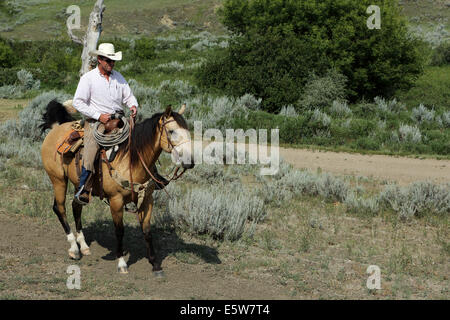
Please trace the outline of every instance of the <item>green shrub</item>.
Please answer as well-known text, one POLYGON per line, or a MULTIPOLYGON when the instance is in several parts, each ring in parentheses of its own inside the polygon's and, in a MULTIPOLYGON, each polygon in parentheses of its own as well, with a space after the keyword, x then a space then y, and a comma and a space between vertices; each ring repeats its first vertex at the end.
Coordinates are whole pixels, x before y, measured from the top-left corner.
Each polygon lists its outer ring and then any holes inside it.
POLYGON ((156 57, 155 48, 156 48, 155 43, 154 41, 146 38, 136 39, 135 42, 134 53, 136 57, 140 59, 147 60, 152 59, 156 57))
POLYGON ((13 51, 10 46, 7 42, 0 38, 0 68, 8 68, 12 67, 15 63, 15 59, 14 56, 13 51))
POLYGON ((363 97, 372 98, 379 94, 390 95, 397 89, 410 87, 423 68, 424 60, 421 53, 421 41, 409 35, 406 22, 400 15, 396 0, 379 1, 367 0, 326 0, 322 1, 310 0, 226 0, 220 12, 224 25, 238 36, 230 42, 229 47, 214 54, 198 72, 197 77, 203 85, 220 89, 235 96, 250 93, 263 100, 262 105, 264 110, 277 113, 282 106, 290 104, 299 99, 310 72, 323 76, 328 69, 334 68, 348 78, 348 86, 343 96, 349 95, 353 100, 363 97), (380 30, 368 30, 366 9, 373 3, 381 7, 382 25, 380 30))
POLYGON ((240 37, 234 38, 227 49, 214 51, 204 64, 196 71, 196 77, 200 85, 204 87, 214 87, 222 90, 236 97, 249 93, 262 100, 261 108, 266 111, 279 113, 282 106, 296 103, 301 97, 301 89, 308 79, 311 70, 316 70, 319 75, 325 72, 329 63, 325 62, 319 49, 315 50, 310 48, 308 40, 299 38, 292 33, 284 35, 269 31, 264 34, 253 33, 240 37))
POLYGON ((305 85, 303 94, 297 104, 297 108, 301 110, 318 107, 322 109, 332 105, 333 101, 346 99, 346 85, 347 81, 346 77, 335 70, 331 69, 322 77, 312 74, 305 85))
POLYGON ((356 140, 356 145, 359 149, 368 150, 378 150, 380 146, 379 147, 379 142, 378 142, 372 138, 366 137, 361 137, 356 140))
POLYGON ((438 47, 433 50, 433 52, 431 60, 431 65, 434 66, 438 66, 449 65, 450 63, 450 42, 442 42, 438 47))
POLYGON ((350 123, 350 131, 351 137, 356 138, 369 135, 373 131, 375 130, 376 124, 375 122, 371 120, 361 119, 353 119, 350 123))

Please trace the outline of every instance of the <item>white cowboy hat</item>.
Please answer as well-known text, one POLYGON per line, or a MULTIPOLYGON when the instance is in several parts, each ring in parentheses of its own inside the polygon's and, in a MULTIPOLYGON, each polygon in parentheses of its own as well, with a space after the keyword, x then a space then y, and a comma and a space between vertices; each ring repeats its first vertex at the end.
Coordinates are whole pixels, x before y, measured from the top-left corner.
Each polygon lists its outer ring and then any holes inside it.
POLYGON ((122 58, 122 53, 121 51, 117 52, 115 52, 114 45, 110 43, 103 43, 99 45, 98 50, 91 51, 88 53, 92 56, 99 56, 97 55, 103 56, 115 61, 120 61, 122 58))

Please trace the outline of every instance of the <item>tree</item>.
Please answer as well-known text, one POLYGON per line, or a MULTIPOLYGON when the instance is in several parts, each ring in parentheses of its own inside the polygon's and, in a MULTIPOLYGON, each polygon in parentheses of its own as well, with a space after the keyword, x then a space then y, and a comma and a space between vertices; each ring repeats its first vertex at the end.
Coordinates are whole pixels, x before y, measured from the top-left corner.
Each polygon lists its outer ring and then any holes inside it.
POLYGON ((234 95, 244 91, 267 100, 262 104, 269 110, 278 110, 281 106, 274 103, 294 104, 306 82, 309 73, 323 75, 329 69, 334 69, 345 75, 348 80, 347 95, 354 100, 364 97, 369 98, 379 95, 391 95, 396 89, 410 86, 423 70, 423 60, 420 53, 420 42, 408 34, 406 20, 401 17, 396 0, 226 0, 219 13, 224 24, 236 36, 227 50, 223 50, 211 57, 198 75, 201 84, 221 88, 234 95), (381 10, 381 29, 368 29, 367 22, 369 16, 366 12, 368 7, 373 4, 378 4, 381 10), (255 73, 264 78, 260 80, 255 79, 255 73), (212 75, 205 72, 217 71, 212 75), (247 69, 253 71, 244 74, 247 69))
POLYGON ((73 34, 72 29, 68 28, 68 32, 69 36, 74 42, 79 44, 83 46, 83 49, 81 57, 82 61, 82 65, 80 71, 80 77, 84 74, 89 71, 96 66, 96 59, 89 55, 89 52, 97 49, 97 44, 101 34, 102 30, 102 22, 103 14, 105 7, 103 4, 103 0, 97 0, 92 12, 90 13, 89 22, 86 33, 82 40, 73 34))

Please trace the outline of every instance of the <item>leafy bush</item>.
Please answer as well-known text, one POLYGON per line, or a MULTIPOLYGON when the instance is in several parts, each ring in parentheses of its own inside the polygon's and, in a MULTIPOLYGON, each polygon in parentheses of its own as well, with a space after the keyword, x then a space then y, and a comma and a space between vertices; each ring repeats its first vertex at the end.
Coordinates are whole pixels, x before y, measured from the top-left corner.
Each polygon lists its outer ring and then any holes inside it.
POLYGON ((312 74, 304 88, 304 92, 297 103, 298 109, 310 109, 316 107, 323 108, 331 105, 336 100, 344 100, 346 95, 346 84, 347 80, 346 77, 335 70, 329 70, 326 75, 322 77, 312 74))
POLYGON ((204 64, 197 70, 196 77, 201 87, 215 87, 235 97, 239 97, 249 93, 262 100, 261 106, 263 110, 271 112, 279 112, 282 106, 292 104, 298 101, 301 95, 301 87, 305 84, 311 70, 318 70, 318 74, 323 73, 321 65, 327 66, 327 62, 322 64, 321 53, 317 50, 312 50, 307 40, 298 38, 294 34, 284 35, 269 31, 264 34, 253 33, 232 39, 227 49, 214 51, 204 64))
POLYGON ((396 212, 398 212, 401 218, 410 218, 414 216, 422 217, 425 213, 429 212, 437 214, 450 214, 450 184, 435 185, 430 182, 415 182, 409 186, 402 188, 398 186, 391 185, 386 187, 379 195, 379 200, 384 208, 390 208, 396 212))
POLYGON ((197 75, 200 82, 207 87, 216 87, 236 97, 248 92, 262 99, 263 111, 278 112, 282 106, 294 103, 298 99, 311 71, 323 78, 328 69, 334 68, 348 79, 347 89, 343 94, 353 99, 364 97, 371 98, 379 94, 392 95, 397 88, 408 88, 422 72, 424 61, 421 52, 422 42, 409 34, 406 22, 400 15, 396 0, 381 1, 363 0, 327 0, 318 2, 314 0, 293 1, 277 0, 226 0, 219 12, 226 27, 236 35, 227 49, 219 51, 210 57, 197 75), (380 30, 370 30, 365 23, 368 17, 365 13, 368 6, 376 3, 381 8, 382 26, 380 30))
POLYGON ((177 61, 171 61, 173 62, 158 65, 158 66, 154 69, 159 70, 166 72, 179 72, 184 70, 185 68, 184 64, 181 63, 177 61))
POLYGON ((170 220, 178 227, 195 234, 208 234, 216 238, 229 240, 231 241, 239 239, 245 233, 248 219, 256 222, 261 221, 266 215, 263 201, 256 196, 244 190, 238 185, 227 185, 206 188, 202 187, 192 189, 182 194, 178 193, 176 197, 171 198, 168 203, 165 220, 170 220))
POLYGON ((335 115, 339 117, 344 117, 352 115, 352 111, 349 107, 347 103, 348 102, 335 100, 336 101, 333 101, 330 111, 333 115, 335 115))
POLYGON ((0 68, 8 68, 12 67, 15 63, 15 59, 14 56, 13 51, 8 43, 4 40, 0 38, 0 68))
POLYGON ((431 65, 436 66, 441 66, 450 64, 450 42, 442 42, 438 47, 434 49, 432 56, 431 63, 431 65))
POLYGON ((28 138, 33 141, 41 141, 46 134, 41 133, 39 126, 42 122, 42 116, 45 111, 48 104, 51 100, 56 99, 61 103, 67 100, 71 99, 70 95, 55 91, 48 92, 44 92, 32 100, 29 105, 20 112, 17 120, 13 119, 5 122, 0 125, 0 135, 4 136, 13 137, 28 138))
POLYGON ((399 142, 414 143, 418 143, 422 142, 422 135, 418 127, 401 124, 398 130, 398 134, 399 142))
POLYGON ((145 60, 149 60, 155 58, 156 54, 155 51, 156 47, 154 41, 146 38, 143 38, 135 40, 134 45, 134 53, 136 57, 145 60))
POLYGON ((35 80, 34 81, 33 76, 29 71, 21 69, 23 70, 18 71, 17 73, 17 77, 20 84, 26 90, 38 90, 40 87, 40 82, 39 80, 35 80))
POLYGON ((397 101, 397 99, 387 100, 381 97, 377 96, 374 99, 374 101, 378 110, 378 112, 385 114, 398 113, 398 112, 406 110, 405 105, 397 101))
POLYGON ((34 80, 32 74, 26 70, 22 70, 18 71, 16 75, 17 79, 16 83, 13 85, 6 85, 0 87, 0 98, 22 98, 32 90, 37 91, 40 87, 40 80, 34 80))
POLYGON ((419 107, 413 108, 411 118, 415 121, 420 124, 425 123, 430 123, 434 121, 435 119, 435 111, 433 110, 429 110, 422 104, 420 104, 419 107))
POLYGON ((289 106, 283 106, 280 111, 279 114, 287 117, 297 117, 298 115, 297 111, 296 110, 292 105, 287 105, 289 106))
POLYGON ((25 69, 32 74, 34 79, 38 79, 41 83, 42 89, 61 89, 70 90, 70 86, 74 92, 79 79, 78 75, 81 65, 81 46, 68 41, 59 41, 53 40, 51 41, 15 41, 11 43, 11 47, 15 53, 17 61, 16 68, 25 69))
POLYGON ((379 205, 379 201, 377 197, 372 198, 368 198, 360 197, 354 192, 350 192, 345 199, 344 202, 349 212, 361 213, 374 215, 378 214, 380 209, 379 205))
POLYGON ((249 94, 245 94, 237 100, 237 104, 245 107, 252 110, 257 110, 261 107, 260 106, 262 99, 258 99, 253 96, 254 95, 249 94))

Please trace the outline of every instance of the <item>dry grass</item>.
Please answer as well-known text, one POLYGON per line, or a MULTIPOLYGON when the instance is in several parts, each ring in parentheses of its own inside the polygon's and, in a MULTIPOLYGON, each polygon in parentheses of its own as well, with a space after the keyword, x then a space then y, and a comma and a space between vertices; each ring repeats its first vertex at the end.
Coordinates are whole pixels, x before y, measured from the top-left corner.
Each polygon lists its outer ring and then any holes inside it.
POLYGON ((0 99, 0 122, 2 122, 9 119, 16 118, 19 112, 28 105, 31 100, 32 99, 0 99))
MULTIPOLYGON (((3 243, 0 260, 0 296, 4 299, 46 298, 83 299, 111 298, 132 299, 154 298, 159 299, 347 299, 448 299, 449 253, 449 217, 428 216, 402 223, 394 213, 387 213, 374 217, 362 214, 357 216, 347 213, 340 203, 326 203, 317 198, 305 197, 297 198, 276 208, 270 208, 267 219, 257 227, 253 237, 232 242, 215 240, 207 236, 194 236, 175 230, 154 230, 160 251, 164 256, 163 265, 168 275, 167 280, 157 281, 152 278, 138 224, 133 215, 125 214, 125 247, 129 254, 130 274, 126 277, 117 277, 115 269, 114 253, 115 239, 108 207, 97 200, 87 208, 83 215, 85 234, 90 242, 93 255, 75 263, 66 257, 67 246, 61 226, 51 210, 51 190, 43 190, 39 182, 43 175, 35 169, 15 170, 10 167, 7 179, 0 180, 2 199, 0 206, 1 231, 11 244, 3 243), (65 286, 66 277, 65 268, 71 264, 78 264, 82 271, 82 291, 68 290, 65 286), (377 265, 381 270, 381 290, 369 290, 365 284, 369 275, 365 272, 369 265, 377 265)), ((360 177, 351 182, 371 189, 378 189, 375 181, 360 177)), ((69 204, 74 190, 70 188, 67 204, 69 221, 73 225, 69 204)))

